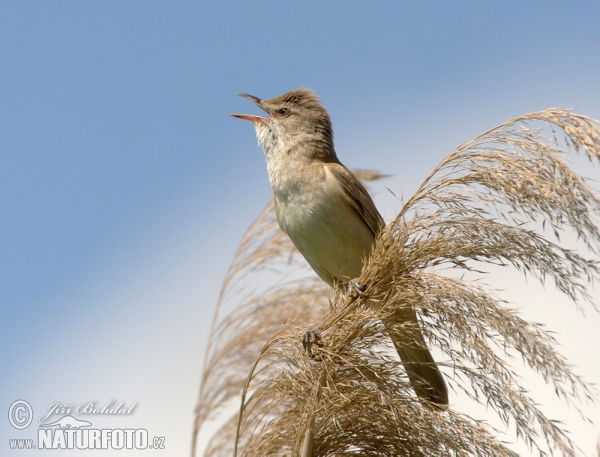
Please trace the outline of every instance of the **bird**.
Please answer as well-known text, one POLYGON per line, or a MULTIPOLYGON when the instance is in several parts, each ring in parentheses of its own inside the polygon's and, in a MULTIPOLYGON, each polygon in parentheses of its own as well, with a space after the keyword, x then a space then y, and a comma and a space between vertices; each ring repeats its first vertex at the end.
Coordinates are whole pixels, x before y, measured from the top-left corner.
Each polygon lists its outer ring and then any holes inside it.
MULTIPOLYGON (((365 261, 372 251, 378 235, 386 226, 370 195, 357 177, 340 162, 335 151, 331 118, 319 98, 310 88, 298 88, 271 99, 263 99, 243 93, 236 94, 253 103, 267 113, 268 117, 246 114, 231 114, 231 116, 252 122, 255 128, 257 139, 265 154, 269 179, 272 189, 276 215, 279 225, 319 277, 332 287, 347 285, 353 286, 361 294, 362 287, 357 281, 365 261)), ((395 323, 409 323, 412 329, 401 336, 396 332, 388 332, 403 364, 413 389, 421 402, 430 409, 443 410, 448 406, 448 392, 445 380, 426 345, 414 307, 403 307, 394 313, 395 323)), ((318 342, 318 336, 311 341, 318 342)))

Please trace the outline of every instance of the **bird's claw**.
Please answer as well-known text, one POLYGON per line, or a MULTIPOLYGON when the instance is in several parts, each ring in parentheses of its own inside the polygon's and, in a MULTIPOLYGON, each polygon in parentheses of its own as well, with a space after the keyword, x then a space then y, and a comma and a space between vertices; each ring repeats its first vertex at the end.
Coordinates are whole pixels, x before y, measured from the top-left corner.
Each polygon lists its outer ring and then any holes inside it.
POLYGON ((348 295, 351 297, 356 298, 360 297, 361 298, 368 298, 368 296, 364 292, 366 288, 365 285, 360 284, 356 278, 351 280, 350 280, 348 284, 348 295))
POLYGON ((312 349, 313 345, 316 346, 321 347, 325 346, 320 342, 321 338, 318 332, 318 328, 311 328, 303 335, 302 340, 302 344, 304 349, 307 354, 311 359, 315 358, 312 349))

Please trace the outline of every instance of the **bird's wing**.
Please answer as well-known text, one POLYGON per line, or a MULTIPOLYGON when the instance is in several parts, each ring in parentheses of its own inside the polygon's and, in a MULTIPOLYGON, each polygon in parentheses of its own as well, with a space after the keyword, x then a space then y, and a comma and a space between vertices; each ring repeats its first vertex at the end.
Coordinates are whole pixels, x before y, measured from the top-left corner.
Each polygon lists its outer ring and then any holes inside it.
POLYGON ((359 180, 355 176, 354 174, 341 164, 337 163, 329 163, 325 165, 327 170, 331 172, 342 189, 345 197, 350 204, 357 212, 369 227, 375 236, 382 230, 385 224, 372 199, 368 192, 359 180))

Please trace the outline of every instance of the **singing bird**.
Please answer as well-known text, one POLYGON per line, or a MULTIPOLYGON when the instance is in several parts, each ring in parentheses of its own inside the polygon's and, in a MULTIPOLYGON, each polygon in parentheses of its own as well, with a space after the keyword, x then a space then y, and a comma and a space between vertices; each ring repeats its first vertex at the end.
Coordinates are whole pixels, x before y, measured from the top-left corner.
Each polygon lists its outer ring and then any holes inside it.
MULTIPOLYGON (((265 154, 269 178, 272 187, 278 223, 320 278, 331 286, 353 283, 360 289, 355 279, 360 276, 364 261, 372 251, 376 237, 384 226, 384 222, 368 192, 358 179, 339 161, 334 148, 332 124, 328 113, 312 90, 302 87, 266 101, 247 94, 238 94, 254 103, 267 113, 269 117, 244 114, 232 114, 232 116, 253 122, 258 140, 265 154)), ((395 323, 410 323, 411 330, 402 335, 390 331, 390 336, 405 368, 412 386, 422 403, 439 409, 448 406, 448 393, 445 381, 426 345, 413 307, 403 307, 394 314, 395 323)))

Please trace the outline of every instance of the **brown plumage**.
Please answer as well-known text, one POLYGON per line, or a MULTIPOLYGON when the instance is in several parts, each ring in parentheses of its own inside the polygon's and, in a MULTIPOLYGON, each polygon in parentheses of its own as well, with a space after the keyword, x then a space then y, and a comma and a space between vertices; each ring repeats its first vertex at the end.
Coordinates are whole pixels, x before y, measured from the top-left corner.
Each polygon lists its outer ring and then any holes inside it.
MULTIPOLYGON (((361 183, 338 159, 334 147, 330 117, 316 95, 309 89, 295 89, 274 99, 264 100, 240 93, 270 114, 268 118, 250 115, 232 115, 254 122, 259 142, 265 151, 270 181, 273 189, 276 213, 279 224, 321 279, 333 286, 344 284, 360 276, 364 262, 371 252, 377 236, 384 226, 384 222, 368 192, 361 183)), ((404 307, 394 312, 393 321, 384 322, 418 397, 428 406, 447 407, 448 395, 445 381, 426 346, 414 308, 404 307), (391 328, 404 328, 401 333, 391 328)))

